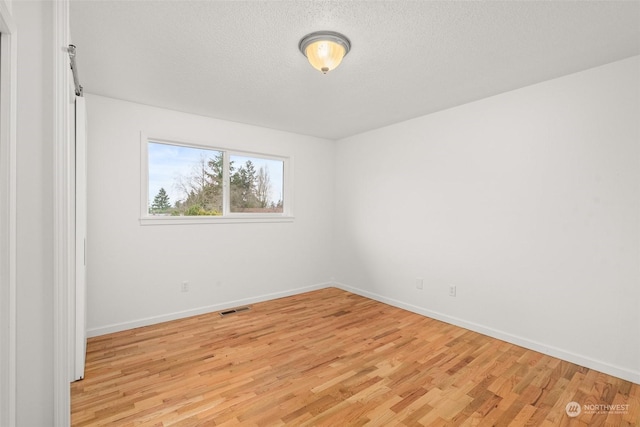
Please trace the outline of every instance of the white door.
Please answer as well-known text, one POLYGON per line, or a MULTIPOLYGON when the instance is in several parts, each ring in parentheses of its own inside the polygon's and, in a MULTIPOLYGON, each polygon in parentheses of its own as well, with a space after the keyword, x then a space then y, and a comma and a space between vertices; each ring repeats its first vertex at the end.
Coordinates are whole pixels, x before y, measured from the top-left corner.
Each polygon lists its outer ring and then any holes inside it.
POLYGON ((86 171, 86 115, 85 98, 80 96, 75 98, 75 140, 76 144, 75 151, 76 166, 75 175, 75 213, 76 225, 75 230, 76 240, 75 245, 76 249, 75 300, 75 340, 74 369, 73 380, 78 380, 84 377, 86 349, 86 254, 87 202, 86 171))

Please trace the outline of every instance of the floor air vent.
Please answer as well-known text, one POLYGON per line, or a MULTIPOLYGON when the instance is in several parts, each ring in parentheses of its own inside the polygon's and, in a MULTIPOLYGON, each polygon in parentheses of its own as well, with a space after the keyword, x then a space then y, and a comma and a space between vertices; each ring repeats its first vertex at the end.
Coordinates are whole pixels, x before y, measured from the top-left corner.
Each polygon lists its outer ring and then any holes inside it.
POLYGON ((250 310, 250 307, 246 306, 244 307, 240 307, 226 310, 219 313, 222 317, 238 313, 250 310))

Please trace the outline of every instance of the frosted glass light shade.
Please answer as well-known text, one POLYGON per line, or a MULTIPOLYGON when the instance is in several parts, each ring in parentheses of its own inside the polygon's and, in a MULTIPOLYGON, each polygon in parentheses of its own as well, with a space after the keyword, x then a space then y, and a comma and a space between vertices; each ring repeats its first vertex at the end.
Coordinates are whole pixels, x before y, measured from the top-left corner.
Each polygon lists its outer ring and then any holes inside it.
POLYGON ((300 41, 299 48, 302 53, 306 56, 310 64, 316 69, 325 74, 334 69, 340 64, 343 58, 350 51, 350 41, 343 35, 335 32, 326 31, 312 33, 306 36, 300 41))

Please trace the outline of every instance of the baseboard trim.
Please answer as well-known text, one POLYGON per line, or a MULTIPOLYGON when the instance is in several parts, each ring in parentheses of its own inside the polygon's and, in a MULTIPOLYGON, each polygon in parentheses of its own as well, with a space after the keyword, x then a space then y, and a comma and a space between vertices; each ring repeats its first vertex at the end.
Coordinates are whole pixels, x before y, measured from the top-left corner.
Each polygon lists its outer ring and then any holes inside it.
POLYGON ((265 294, 259 296, 242 299, 227 301, 220 303, 172 313, 138 319, 130 321, 93 328, 87 330, 87 337, 94 337, 155 324, 189 317, 218 311, 234 307, 267 301, 321 289, 333 286, 333 283, 327 282, 304 287, 296 288, 285 291, 265 294))
POLYGON ((396 307, 438 320, 476 332, 532 350, 614 376, 640 385, 640 372, 617 366, 559 348, 502 331, 441 313, 410 304, 338 282, 331 284, 337 288, 396 307))
POLYGON ((623 368, 552 346, 459 318, 410 304, 338 282, 326 282, 309 286, 291 289, 286 291, 271 293, 249 298, 228 301, 221 303, 163 315, 149 317, 87 330, 87 337, 93 337, 121 331, 218 311, 232 307, 262 302, 330 287, 334 287, 399 308, 438 320, 536 351, 629 381, 640 384, 640 372, 623 368))

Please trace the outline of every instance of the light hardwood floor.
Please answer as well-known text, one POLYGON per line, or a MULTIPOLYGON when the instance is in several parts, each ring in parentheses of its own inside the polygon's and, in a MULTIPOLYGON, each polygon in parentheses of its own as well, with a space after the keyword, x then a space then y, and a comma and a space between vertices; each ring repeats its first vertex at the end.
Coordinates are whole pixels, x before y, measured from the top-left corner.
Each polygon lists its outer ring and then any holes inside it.
POLYGON ((213 313, 89 339, 85 380, 71 384, 72 426, 107 425, 111 426, 304 425, 349 426, 365 425, 494 426, 628 426, 640 426, 640 386, 636 384, 337 289, 330 288, 253 305, 250 311, 223 317, 213 313), (575 418, 568 418, 565 408, 572 400, 582 405, 619 405, 617 413, 602 406, 590 406, 575 418))

